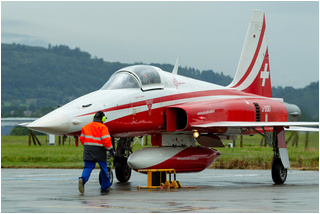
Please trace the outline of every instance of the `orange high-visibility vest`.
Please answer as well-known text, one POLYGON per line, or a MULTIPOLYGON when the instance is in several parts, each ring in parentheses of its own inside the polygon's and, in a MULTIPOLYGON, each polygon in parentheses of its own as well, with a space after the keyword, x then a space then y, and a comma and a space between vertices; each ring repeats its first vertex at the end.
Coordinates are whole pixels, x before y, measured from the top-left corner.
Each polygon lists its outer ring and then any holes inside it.
POLYGON ((111 137, 108 129, 107 126, 102 123, 98 122, 91 122, 82 128, 81 135, 79 139, 83 146, 84 145, 88 145, 105 147, 106 149, 110 149, 112 148, 111 137))

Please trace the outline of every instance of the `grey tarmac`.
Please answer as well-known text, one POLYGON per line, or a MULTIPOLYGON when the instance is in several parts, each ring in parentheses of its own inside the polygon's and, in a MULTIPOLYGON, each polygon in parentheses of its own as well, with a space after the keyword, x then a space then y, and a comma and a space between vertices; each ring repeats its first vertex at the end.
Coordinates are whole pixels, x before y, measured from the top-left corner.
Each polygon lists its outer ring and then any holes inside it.
POLYGON ((129 212, 133 213, 160 212, 216 212, 220 213, 251 212, 265 213, 270 212, 283 213, 312 212, 319 213, 319 171, 290 171, 285 185, 274 185, 271 178, 271 172, 267 170, 229 170, 207 169, 200 173, 186 174, 178 174, 177 178, 184 187, 196 187, 192 188, 161 190, 148 190, 144 189, 138 190, 136 186, 147 186, 147 175, 132 172, 130 182, 120 183, 115 179, 108 195, 101 195, 98 178, 99 170, 94 170, 89 181, 85 186, 85 192, 82 196, 78 190, 78 178, 81 174, 82 169, 1 169, 1 212, 6 213, 78 213, 89 212, 124 213, 129 212))

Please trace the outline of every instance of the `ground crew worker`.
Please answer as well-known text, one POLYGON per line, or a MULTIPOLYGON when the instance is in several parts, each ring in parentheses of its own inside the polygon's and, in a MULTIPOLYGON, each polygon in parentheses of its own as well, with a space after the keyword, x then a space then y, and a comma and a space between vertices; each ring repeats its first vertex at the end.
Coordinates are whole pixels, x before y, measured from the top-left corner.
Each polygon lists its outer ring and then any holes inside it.
POLYGON ((95 167, 97 161, 100 166, 101 170, 101 193, 105 194, 109 192, 108 188, 111 186, 110 179, 108 174, 107 161, 106 149, 113 151, 113 147, 111 141, 111 137, 108 130, 107 126, 102 122, 105 122, 106 118, 105 114, 101 111, 98 111, 94 116, 93 121, 82 128, 81 132, 80 141, 84 148, 83 157, 84 163, 84 167, 81 178, 79 176, 78 185, 79 190, 83 195, 84 191, 84 185, 89 179, 91 172, 95 167))

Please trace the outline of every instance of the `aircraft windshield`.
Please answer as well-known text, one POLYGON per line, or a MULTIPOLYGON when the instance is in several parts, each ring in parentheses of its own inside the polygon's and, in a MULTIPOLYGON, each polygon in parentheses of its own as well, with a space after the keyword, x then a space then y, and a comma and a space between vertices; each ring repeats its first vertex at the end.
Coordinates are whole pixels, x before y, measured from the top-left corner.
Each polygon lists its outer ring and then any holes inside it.
POLYGON ((161 83, 160 75, 159 74, 156 67, 145 65, 137 65, 133 66, 130 66, 122 69, 118 71, 113 75, 111 77, 107 82, 101 89, 104 90, 120 89, 129 88, 142 88, 142 90, 153 89, 157 89, 161 83))
POLYGON ((125 72, 120 72, 113 75, 112 75, 110 79, 107 82, 101 89, 102 90, 123 89, 126 88, 139 88, 139 85, 137 81, 132 74, 125 72))
POLYGON ((140 80, 142 84, 142 85, 159 84, 161 83, 160 77, 157 71, 153 66, 142 65, 138 65, 136 66, 132 66, 125 68, 127 70, 132 72, 136 74, 140 80))

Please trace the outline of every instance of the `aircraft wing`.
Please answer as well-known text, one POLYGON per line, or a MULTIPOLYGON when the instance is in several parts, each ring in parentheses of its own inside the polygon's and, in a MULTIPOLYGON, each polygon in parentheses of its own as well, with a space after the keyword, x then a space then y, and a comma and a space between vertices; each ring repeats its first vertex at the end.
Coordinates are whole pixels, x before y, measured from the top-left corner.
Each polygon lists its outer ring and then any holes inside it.
POLYGON ((231 121, 229 121, 224 122, 214 122, 202 124, 197 124, 191 125, 191 127, 196 128, 201 128, 222 127, 244 127, 242 128, 249 127, 247 128, 254 127, 267 127, 282 126, 288 129, 288 130, 297 131, 319 131, 319 128, 315 128, 303 127, 300 126, 319 126, 319 122, 248 122, 234 121, 236 122, 231 121))
POLYGON ((308 127, 292 126, 288 128, 285 128, 286 131, 299 131, 314 132, 319 132, 319 128, 308 127))

